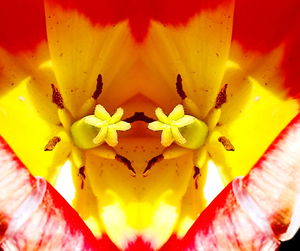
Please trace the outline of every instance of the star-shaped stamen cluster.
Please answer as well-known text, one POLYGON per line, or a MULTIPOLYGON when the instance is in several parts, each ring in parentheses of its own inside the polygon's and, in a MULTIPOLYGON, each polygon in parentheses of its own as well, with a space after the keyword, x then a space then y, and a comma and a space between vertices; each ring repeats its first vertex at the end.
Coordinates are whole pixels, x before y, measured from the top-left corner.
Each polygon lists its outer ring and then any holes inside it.
POLYGON ((177 105, 169 115, 169 116, 166 115, 161 108, 157 108, 155 111, 156 116, 159 120, 149 123, 148 127, 150 130, 157 131, 161 130, 162 131, 161 140, 161 144, 165 147, 169 146, 174 142, 175 142, 180 145, 185 144, 186 140, 182 135, 180 131, 180 128, 182 128, 193 123, 196 119, 192 116, 184 114, 184 109, 182 105, 177 105))
POLYGON ((98 104, 95 109, 94 115, 89 115, 84 118, 84 122, 87 124, 100 129, 99 132, 93 140, 93 143, 99 145, 105 142, 110 146, 115 147, 118 143, 118 139, 117 130, 121 131, 125 131, 130 129, 131 127, 130 123, 124 122, 126 121, 121 121, 122 115, 123 117, 124 112, 122 108, 118 108, 115 113, 111 116, 102 105, 98 104))

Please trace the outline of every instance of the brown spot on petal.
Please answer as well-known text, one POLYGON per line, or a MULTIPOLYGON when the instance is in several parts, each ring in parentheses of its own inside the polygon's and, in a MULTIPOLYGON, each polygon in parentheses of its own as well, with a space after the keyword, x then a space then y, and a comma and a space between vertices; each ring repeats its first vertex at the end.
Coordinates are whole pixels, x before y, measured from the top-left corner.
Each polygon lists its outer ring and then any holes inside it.
POLYGON ((225 84, 221 89, 216 99, 216 101, 215 108, 218 109, 225 103, 226 103, 227 99, 227 92, 226 94, 228 84, 225 84))
POLYGON ((103 87, 102 76, 103 75, 99 74, 97 79, 97 83, 95 92, 93 93, 92 98, 97 99, 100 95, 102 92, 103 87))
POLYGON ((46 145, 44 149, 44 151, 50 151, 54 150, 55 147, 57 143, 59 143, 61 140, 61 138, 57 136, 54 136, 53 138, 49 140, 49 141, 46 145))
POLYGON ((233 145, 232 144, 229 139, 224 136, 222 136, 218 138, 218 141, 222 143, 226 151, 234 151, 235 149, 233 145))
POLYGON ((54 84, 51 84, 52 90, 52 102, 58 106, 58 108, 62 109, 64 108, 63 99, 59 91, 55 86, 54 84))

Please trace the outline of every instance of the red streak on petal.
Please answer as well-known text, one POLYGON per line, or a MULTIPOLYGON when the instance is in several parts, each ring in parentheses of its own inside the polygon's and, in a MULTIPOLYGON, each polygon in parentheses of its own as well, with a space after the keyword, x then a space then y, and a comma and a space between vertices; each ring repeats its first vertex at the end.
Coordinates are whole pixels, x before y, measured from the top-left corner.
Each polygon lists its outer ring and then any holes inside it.
POLYGON ((12 0, 8 1, 1 1, 0 8, 0 46, 14 53, 26 50, 30 50, 34 49, 39 42, 46 39, 45 17, 44 10, 43 1, 39 0, 12 0))
POLYGON ((20 250, 35 250, 39 249, 44 250, 73 250, 77 248, 80 250, 97 250, 99 249, 97 240, 79 216, 54 188, 50 184, 46 184, 46 189, 44 192, 36 189, 37 180, 28 172, 26 168, 16 156, 6 143, 0 136, 0 187, 1 191, 0 204, 0 217, 2 225, 0 239, 2 239, 4 245, 11 243, 20 250), (38 192, 36 196, 32 197, 33 192, 38 192))
POLYGON ((162 0, 121 0, 103 1, 99 0, 83 1, 80 0, 72 1, 48 0, 56 3, 67 9, 75 9, 90 19, 93 23, 103 25, 112 25, 124 20, 129 20, 129 24, 133 37, 138 41, 143 41, 147 34, 149 26, 151 20, 155 20, 164 24, 175 25, 183 25, 187 23, 191 17, 201 12, 202 10, 214 8, 219 5, 226 4, 228 0, 162 0))

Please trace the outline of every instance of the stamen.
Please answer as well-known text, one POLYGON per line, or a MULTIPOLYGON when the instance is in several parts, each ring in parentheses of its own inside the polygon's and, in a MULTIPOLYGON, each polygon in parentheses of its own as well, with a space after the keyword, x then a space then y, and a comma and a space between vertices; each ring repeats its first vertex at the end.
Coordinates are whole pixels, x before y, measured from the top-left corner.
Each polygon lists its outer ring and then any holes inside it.
POLYGON ((102 76, 100 73, 97 78, 97 82, 96 89, 92 96, 93 99, 97 99, 100 95, 102 92, 103 87, 102 76))
POLYGON ((49 141, 44 148, 44 151, 50 151, 54 150, 55 147, 57 143, 59 143, 61 140, 61 138, 57 136, 54 136, 53 138, 49 140, 49 141))
POLYGON ((177 76, 176 87, 176 88, 178 95, 182 98, 180 99, 185 99, 187 96, 183 89, 182 80, 181 76, 179 73, 177 76))
POLYGON ((218 109, 225 103, 226 103, 227 99, 227 92, 226 94, 228 84, 225 84, 221 89, 216 99, 216 101, 215 108, 218 109))
POLYGON ((83 166, 79 168, 78 175, 81 179, 81 189, 85 188, 84 187, 84 181, 86 177, 85 172, 85 166, 83 166))
POLYGON ((163 160, 164 158, 163 154, 159 154, 161 155, 156 156, 149 160, 147 166, 143 172, 143 176, 145 177, 147 176, 149 171, 152 167, 155 164, 163 160))
POLYGON ((201 172, 199 167, 195 166, 194 167, 194 173, 193 177, 195 184, 195 189, 198 189, 198 179, 200 175, 201 177, 201 172))
POLYGON ((155 121, 155 120, 145 115, 144 112, 135 112, 135 114, 130 117, 129 117, 123 120, 129 123, 136 122, 136 121, 140 121, 148 123, 150 123, 154 121, 155 121))
POLYGON ((218 138, 218 141, 222 143, 226 151, 235 151, 235 149, 233 145, 232 144, 229 139, 224 136, 222 136, 218 138))
POLYGON ((63 99, 59 91, 55 86, 54 84, 51 84, 52 90, 52 102, 58 106, 58 108, 63 109, 64 109, 63 99))
POLYGON ((125 157, 118 154, 116 154, 115 159, 120 162, 126 165, 128 169, 131 173, 131 176, 134 177, 136 176, 136 173, 133 167, 132 166, 130 161, 126 158, 125 157))

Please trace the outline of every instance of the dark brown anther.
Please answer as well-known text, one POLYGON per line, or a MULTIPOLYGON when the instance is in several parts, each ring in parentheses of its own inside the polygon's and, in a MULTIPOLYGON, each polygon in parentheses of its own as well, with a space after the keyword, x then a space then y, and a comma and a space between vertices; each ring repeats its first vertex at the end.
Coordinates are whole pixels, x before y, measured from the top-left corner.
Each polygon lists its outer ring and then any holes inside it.
POLYGON ((226 151, 235 151, 235 149, 233 145, 232 144, 229 139, 224 136, 222 136, 218 138, 218 141, 222 143, 226 151))
POLYGON ((227 99, 227 95, 226 91, 227 91, 228 84, 225 84, 221 89, 216 99, 216 101, 215 108, 218 109, 225 103, 226 103, 227 99))
POLYGON ((195 184, 195 189, 198 189, 198 179, 201 175, 201 172, 199 167, 195 166, 194 167, 194 173, 193 177, 195 184))
POLYGON ((124 119, 124 121, 130 123, 138 121, 142 121, 148 123, 155 121, 155 120, 145 115, 144 112, 134 112, 136 113, 132 116, 128 118, 124 119))
POLYGON ((180 99, 185 99, 187 96, 183 89, 182 80, 181 76, 179 73, 177 76, 176 87, 176 88, 178 95, 182 98, 180 99))
POLYGON ((80 186, 82 190, 84 187, 84 181, 86 177, 85 172, 85 166, 83 166, 79 168, 78 175, 81 179, 81 186, 80 186))
POLYGON ((50 139, 44 148, 44 151, 50 151, 54 150, 55 147, 57 143, 59 143, 61 140, 61 138, 57 136, 55 136, 51 139, 50 139))
POLYGON ((100 73, 97 78, 97 82, 96 89, 92 96, 93 99, 97 99, 100 95, 102 92, 103 87, 102 76, 100 73))
POLYGON ((51 84, 52 90, 52 102, 58 106, 58 108, 62 109, 64 108, 63 99, 59 91, 55 86, 54 84, 51 84))
POLYGON ((130 161, 126 158, 118 154, 116 154, 115 159, 120 162, 127 166, 128 170, 131 172, 131 176, 135 177, 136 175, 136 173, 133 167, 132 166, 130 161))
POLYGON ((146 177, 149 171, 152 167, 155 164, 163 160, 164 158, 163 154, 159 154, 161 155, 156 156, 149 160, 147 166, 143 172, 143 176, 146 177))

